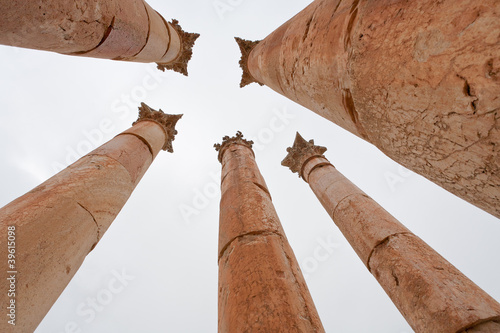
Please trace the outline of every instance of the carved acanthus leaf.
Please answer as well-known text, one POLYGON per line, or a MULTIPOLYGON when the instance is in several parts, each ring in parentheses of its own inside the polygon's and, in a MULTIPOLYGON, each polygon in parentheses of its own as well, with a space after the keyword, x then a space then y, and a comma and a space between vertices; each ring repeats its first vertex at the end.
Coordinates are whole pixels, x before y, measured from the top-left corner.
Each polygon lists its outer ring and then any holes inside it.
POLYGON ((139 107, 139 116, 137 121, 132 124, 132 126, 142 121, 153 121, 157 123, 162 127, 166 134, 166 141, 163 150, 173 153, 173 148, 172 143, 175 139, 175 135, 178 133, 175 129, 177 122, 181 119, 183 115, 173 115, 165 114, 161 109, 158 111, 154 110, 144 103, 141 103, 141 107, 139 107))
POLYGON ((314 144, 314 140, 307 141, 297 132, 293 147, 287 148, 288 155, 286 157, 282 162, 282 166, 289 167, 293 173, 298 173, 299 177, 302 177, 301 171, 305 163, 313 157, 324 157, 324 153, 327 151, 327 147, 318 146, 314 144))
POLYGON ((235 39, 239 46, 242 55, 241 59, 239 63, 243 71, 242 79, 240 85, 241 89, 242 88, 254 82, 262 86, 263 84, 257 81, 251 74, 248 65, 248 59, 250 54, 253 49, 260 41, 252 41, 246 40, 236 37, 235 39))
POLYGON ((246 146, 251 149, 252 149, 254 142, 249 140, 244 139, 243 135, 239 130, 234 137, 231 137, 227 136, 223 137, 223 142, 220 144, 215 144, 214 146, 215 148, 219 153, 218 157, 220 162, 222 162, 222 158, 223 152, 227 147, 233 144, 238 144, 246 146))
POLYGON ((181 40, 181 50, 179 55, 173 62, 167 63, 157 63, 159 69, 163 71, 168 70, 172 70, 180 73, 188 77, 188 63, 192 57, 193 52, 192 49, 196 41, 200 34, 194 33, 188 33, 183 31, 178 21, 174 19, 169 23, 177 32, 181 40))

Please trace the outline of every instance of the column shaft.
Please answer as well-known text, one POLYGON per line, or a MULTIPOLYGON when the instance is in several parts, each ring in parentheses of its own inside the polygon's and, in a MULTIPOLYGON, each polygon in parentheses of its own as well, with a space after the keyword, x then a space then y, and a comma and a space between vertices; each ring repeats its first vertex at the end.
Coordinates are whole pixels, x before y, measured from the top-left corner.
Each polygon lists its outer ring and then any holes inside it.
POLYGON ((288 242, 271 200, 266 184, 258 169, 250 144, 232 144, 224 143, 220 152, 222 167, 222 195, 220 211, 219 252, 219 332, 324 332, 323 328, 293 252, 288 242))
POLYGON ((500 218, 500 133, 498 120, 500 116, 500 33, 500 3, 495 0, 476 1, 472 0, 433 0, 411 1, 373 0, 361 1, 317 0, 258 44, 238 40, 243 52, 244 84, 255 81, 267 86, 373 144, 394 160, 489 213, 500 218))
POLYGON ((0 323, 0 331, 5 332, 12 330, 27 332, 33 332, 65 288, 83 262, 88 253, 95 247, 124 205, 157 154, 173 137, 169 131, 157 121, 143 119, 131 128, 89 154, 29 192, 0 209, 0 255, 7 260, 7 232, 14 227, 16 236, 15 267, 8 269, 15 272, 15 298, 7 297, 8 281, 4 278, 0 284, 4 292, 0 298, 4 310, 11 299, 15 299, 15 326, 8 325, 5 317, 0 323))
POLYGON ((140 62, 158 62, 161 68, 169 68, 182 62, 186 67, 191 55, 191 48, 199 35, 184 33, 175 20, 170 24, 143 0, 97 0, 71 1, 53 0, 41 2, 26 0, 5 2, 0 13, 0 44, 50 51, 71 55, 140 62))
MULTIPOLYGON (((332 165, 315 168, 308 177, 310 186, 329 214, 370 271, 381 285, 413 329, 417 332, 441 332, 457 333, 478 322, 491 319, 500 320, 500 305, 424 242, 412 233, 398 221, 337 171, 332 165)), ((495 327, 500 331, 500 322, 495 327)))
POLYGON ((298 135, 293 148, 289 149, 289 154, 282 164, 290 167, 306 181, 360 258, 377 280, 416 333, 438 332, 443 333, 478 332, 500 332, 500 304, 475 284, 397 220, 334 168, 322 154, 327 148, 315 146, 313 141, 308 143, 298 135), (486 327, 493 327, 491 331, 486 327))

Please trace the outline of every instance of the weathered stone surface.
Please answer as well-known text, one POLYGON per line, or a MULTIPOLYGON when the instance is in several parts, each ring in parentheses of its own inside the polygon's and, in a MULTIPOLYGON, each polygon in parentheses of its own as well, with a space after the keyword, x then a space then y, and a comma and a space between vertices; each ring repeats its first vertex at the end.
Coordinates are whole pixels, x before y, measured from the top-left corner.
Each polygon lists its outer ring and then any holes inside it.
POLYGON ((0 11, 0 44, 22 47, 30 46, 30 48, 65 53, 87 52, 97 47, 112 28, 112 23, 116 6, 115 1, 88 0, 84 2, 50 1, 41 2, 25 0, 26 1, 7 1, 2 4, 2 11, 0 11))
MULTIPOLYGON (((8 226, 16 226, 17 244, 16 260, 17 282, 16 306, 17 310, 16 332, 33 332, 67 285, 82 263, 87 255, 97 244, 118 214, 156 155, 166 143, 171 143, 171 136, 176 131, 171 123, 166 131, 165 124, 157 120, 141 121, 136 125, 81 159, 31 191, 0 209, 0 234, 6 236, 8 226)), ((0 242, 0 255, 7 259, 7 237, 1 237, 0 242)), ((166 119, 170 116, 150 109, 149 117, 166 119)), ((0 323, 0 332, 10 332, 13 328, 3 319, 0 323)), ((1 304, 8 304, 7 292, 0 295, 1 304)), ((7 291, 9 286, 7 279, 2 279, 0 287, 7 291)))
MULTIPOLYGON (((3 318, 0 322, 0 332, 33 332, 65 288, 83 262, 84 259, 98 241, 98 228, 92 215, 72 198, 62 197, 28 197, 17 200, 0 210, 0 255, 7 260, 7 226, 16 226, 16 269, 17 273, 16 294, 16 327, 7 323, 6 310, 3 318)), ((5 291, 0 294, 0 301, 4 310, 9 304, 6 268, 2 274, 2 280, 0 285, 5 291)))
POLYGON ((222 190, 223 192, 232 186, 239 185, 244 182, 248 182, 253 183, 270 195, 266 183, 257 166, 252 150, 240 145, 233 145, 227 149, 232 153, 223 155, 222 166, 223 164, 224 174, 222 180, 222 190))
POLYGON ((23 0, 3 3, 0 15, 0 44, 57 52, 65 54, 100 58, 141 62, 159 62, 162 69, 173 69, 187 75, 187 64, 191 56, 194 42, 199 35, 184 32, 175 20, 169 23, 157 12, 142 0, 88 0, 73 2, 54 0, 40 2, 23 0))
POLYGON ((373 274, 415 331, 420 332, 437 332, 450 333, 461 332, 473 323, 491 318, 500 318, 500 305, 447 261, 440 256, 419 238, 411 234, 400 234, 389 238, 375 249, 370 261, 370 265, 373 274))
POLYGON ((301 174, 304 176, 300 176, 305 180, 303 181, 309 182, 309 176, 316 168, 332 166, 330 162, 324 157, 320 157, 316 156, 311 158, 303 165, 301 172, 301 174))
POLYGON ((495 333, 500 332, 500 318, 496 321, 490 321, 481 323, 473 327, 467 329, 459 333, 495 333))
MULTIPOLYGON (((139 138, 133 135, 121 134, 102 146, 92 152, 93 156, 98 156, 100 155, 112 158, 119 163, 126 169, 130 176, 132 184, 137 185, 147 170, 154 159, 148 146, 139 138)), ((158 128, 157 124, 151 123, 150 127, 158 128)))
POLYGON ((147 121, 146 120, 135 123, 133 127, 121 133, 120 135, 129 135, 136 136, 140 140, 145 143, 146 143, 151 153, 155 157, 162 150, 168 140, 174 140, 167 137, 164 128, 154 121, 147 121))
POLYGON ((310 308, 311 300, 307 291, 307 287, 291 250, 282 235, 259 233, 241 237, 230 243, 219 262, 219 332, 280 332, 284 333, 323 332, 319 319, 315 311, 314 307, 310 308))
POLYGON ((270 233, 283 234, 283 229, 267 192, 263 191, 253 183, 249 182, 245 182, 231 187, 223 193, 221 201, 219 236, 219 252, 222 254, 227 245, 239 237, 243 235, 263 233, 265 232, 270 233), (245 200, 240 199, 243 196, 245 200))
MULTIPOLYGON (((16 301, 18 307, 16 330, 32 333, 62 292, 78 269, 87 255, 102 237, 127 200, 134 187, 128 172, 120 163, 106 156, 86 156, 69 167, 23 196, 17 199, 0 210, 0 223, 3 233, 8 226, 16 226, 17 240, 17 265, 18 277, 16 301)), ((8 249, 3 238, 0 243, 2 253, 8 249)), ((8 327, 4 320, 0 324, 0 331, 8 327)), ((2 300, 7 300, 6 295, 2 294, 2 300)), ((7 287, 3 280, 0 286, 7 287)))
POLYGON ((375 145, 395 161, 420 174, 451 192, 500 218, 500 133, 498 120, 500 116, 500 3, 495 0, 476 1, 470 0, 453 0, 395 1, 391 0, 345 1, 317 0, 254 47, 248 57, 248 70, 253 78, 375 145))
MULTIPOLYGON (((378 281, 413 329, 418 333, 438 332, 447 333, 463 332, 467 328, 477 327, 477 332, 495 332, 495 324, 477 325, 500 317, 500 304, 492 298, 404 226, 333 167, 325 157, 318 157, 318 149, 311 149, 313 143, 309 141, 309 149, 297 149, 297 144, 288 150, 288 155, 283 164, 289 166, 293 172, 301 172, 302 177, 307 181, 322 204, 358 255, 378 281)), ((301 147, 305 140, 295 141, 301 147)))
MULTIPOLYGON (((135 186, 127 169, 119 162, 113 158, 105 155, 95 155, 91 152, 89 155, 82 158, 67 168, 18 199, 22 201, 29 199, 34 201, 34 207, 38 200, 44 200, 45 197, 67 197, 72 199, 86 209, 94 218, 99 229, 99 239, 101 238, 128 199, 135 186)), ((149 157, 149 164, 152 160, 149 157)))
POLYGON ((389 238, 396 235, 411 233, 408 229, 380 206, 371 198, 363 194, 357 194, 348 197, 339 203, 334 212, 332 218, 353 247, 360 258, 370 271, 372 270, 370 258, 372 257, 375 248, 389 238))
MULTIPOLYGON (((138 55, 147 43, 150 33, 150 17, 147 12, 144 1, 140 0, 129 0, 125 1, 109 1, 108 5, 109 9, 105 16, 111 18, 106 30, 97 44, 92 49, 80 49, 76 51, 62 53, 97 58, 121 60, 132 58, 138 55)), ((68 20, 69 19, 61 15, 68 15, 63 12, 59 12, 60 21, 68 20)), ((75 37, 74 42, 74 46, 78 45, 79 41, 75 37)), ((95 14, 98 14, 101 7, 96 8, 95 14)), ((52 49, 42 48, 45 50, 53 51, 52 49)), ((84 2, 81 6, 85 6, 84 2)), ((46 21, 46 25, 50 24, 46 21)), ((57 1, 52 2, 57 3, 57 1)))
POLYGON ((249 150, 242 149, 237 145, 232 146, 227 148, 232 154, 226 156, 231 156, 222 160, 222 166, 228 173, 233 170, 238 169, 242 167, 243 164, 245 168, 255 169, 257 166, 253 153, 253 150, 249 150))
POLYGON ((148 4, 140 0, 137 1, 142 2, 149 19, 149 33, 145 42, 141 44, 143 46, 138 51, 129 57, 132 60, 136 59, 141 62, 155 62, 162 58, 169 48, 170 39, 168 25, 160 15, 148 4))
POLYGON ((270 196, 267 186, 262 176, 259 172, 252 168, 245 167, 238 170, 233 170, 232 172, 228 172, 222 181, 222 191, 230 190, 229 188, 239 184, 244 185, 244 183, 249 183, 254 185, 258 187, 265 192, 270 196))
POLYGON ((216 145, 222 165, 222 193, 220 213, 219 244, 219 332, 324 332, 323 328, 292 250, 289 245, 271 200, 270 195, 264 180, 258 169, 252 149, 252 142, 245 140, 239 131, 234 138, 225 137, 222 145, 216 145))
POLYGON ((219 160, 221 163, 223 168, 229 172, 230 171, 241 168, 246 166, 246 164, 250 163, 249 167, 253 169, 258 168, 255 159, 254 153, 252 149, 253 141, 248 141, 242 138, 235 137, 237 138, 226 139, 229 137, 225 137, 226 141, 224 141, 221 145, 217 144, 214 146, 219 152, 219 160), (228 149, 232 152, 229 154, 225 155, 225 150, 228 149), (249 149, 242 149, 247 146, 249 149))
POLYGON ((313 171, 309 178, 309 183, 312 188, 325 209, 332 218, 363 262, 369 268, 369 259, 374 248, 390 236, 401 233, 411 232, 406 228, 363 192, 337 171, 332 165, 319 167, 313 171))

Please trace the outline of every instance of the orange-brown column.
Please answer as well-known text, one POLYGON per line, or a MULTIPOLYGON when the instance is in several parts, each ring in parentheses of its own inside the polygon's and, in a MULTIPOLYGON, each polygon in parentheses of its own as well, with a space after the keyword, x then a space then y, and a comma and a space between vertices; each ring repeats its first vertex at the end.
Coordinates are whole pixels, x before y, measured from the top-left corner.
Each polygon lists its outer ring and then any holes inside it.
POLYGON ((289 154, 282 164, 289 167, 308 183, 322 204, 358 255, 386 292, 413 329, 418 333, 438 332, 443 333, 474 332, 500 332, 500 304, 487 294, 403 225, 334 168, 323 155, 327 148, 314 145, 314 141, 305 141, 298 133, 294 145, 288 149, 289 154))
POLYGON ((258 81, 358 136, 372 143, 394 160, 493 215, 500 218, 500 71, 500 2, 496 0, 423 0, 419 1, 385 0, 317 0, 258 44, 239 40, 244 56, 241 63, 245 71, 243 85, 253 81, 258 81))
POLYGON ((73 1, 55 0, 43 1, 19 0, 3 2, 0 14, 0 44, 57 52, 65 54, 119 60, 142 62, 157 62, 159 69, 172 69, 187 75, 187 64, 192 54, 191 50, 198 35, 185 33, 174 19, 170 24, 143 0, 93 0, 73 1))
POLYGON ((240 132, 233 138, 225 137, 221 145, 216 145, 222 165, 222 196, 220 208, 219 249, 219 333, 248 332, 281 332, 285 333, 300 332, 324 332, 323 328, 303 277, 275 210, 266 184, 257 166, 252 148, 253 142, 245 140, 240 132))
POLYGON ((70 281, 90 251, 95 247, 126 202, 134 189, 158 153, 162 149, 172 152, 172 142, 176 133, 174 126, 181 116, 164 114, 161 110, 156 112, 143 103, 138 121, 132 127, 26 194, 0 209, 0 254, 5 263, 0 284, 2 292, 0 297, 2 312, 0 332, 33 332, 70 281), (11 267, 7 267, 8 231, 11 231, 13 246, 11 267), (13 294, 8 296, 7 291, 13 289, 13 294), (15 278, 11 281, 5 279, 11 276, 15 278), (13 311, 7 308, 13 303, 13 311))

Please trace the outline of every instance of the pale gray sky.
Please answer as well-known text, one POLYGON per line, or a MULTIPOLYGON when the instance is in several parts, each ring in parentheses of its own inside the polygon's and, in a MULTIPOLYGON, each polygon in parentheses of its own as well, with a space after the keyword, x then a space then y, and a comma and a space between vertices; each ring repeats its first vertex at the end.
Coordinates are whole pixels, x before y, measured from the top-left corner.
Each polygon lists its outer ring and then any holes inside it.
POLYGON ((195 47, 187 78, 175 73, 161 73, 151 64, 138 64, 64 56, 46 52, 0 47, 0 107, 2 114, 0 129, 1 178, 0 205, 4 205, 41 183, 63 166, 127 129, 137 117, 137 108, 142 101, 168 113, 183 113, 174 147, 175 154, 161 153, 100 243, 90 255, 38 329, 36 333, 97 332, 217 332, 217 258, 220 167, 212 144, 239 130, 256 141, 256 159, 273 197, 276 209, 303 271, 327 332, 356 333, 410 333, 411 329, 350 247, 306 184, 280 164, 298 131, 306 138, 329 148, 326 155, 337 168, 486 291, 500 301, 500 269, 495 258, 500 251, 500 221, 465 202, 419 176, 401 169, 374 147, 265 87, 254 85, 240 90, 239 50, 233 38, 262 39, 310 3, 304 0, 218 0, 167 1, 149 0, 150 5, 168 19, 177 18, 185 30, 202 34, 195 47), (218 13, 213 4, 225 4, 233 10, 218 13), (318 248, 324 246, 332 254, 317 256, 318 248))

